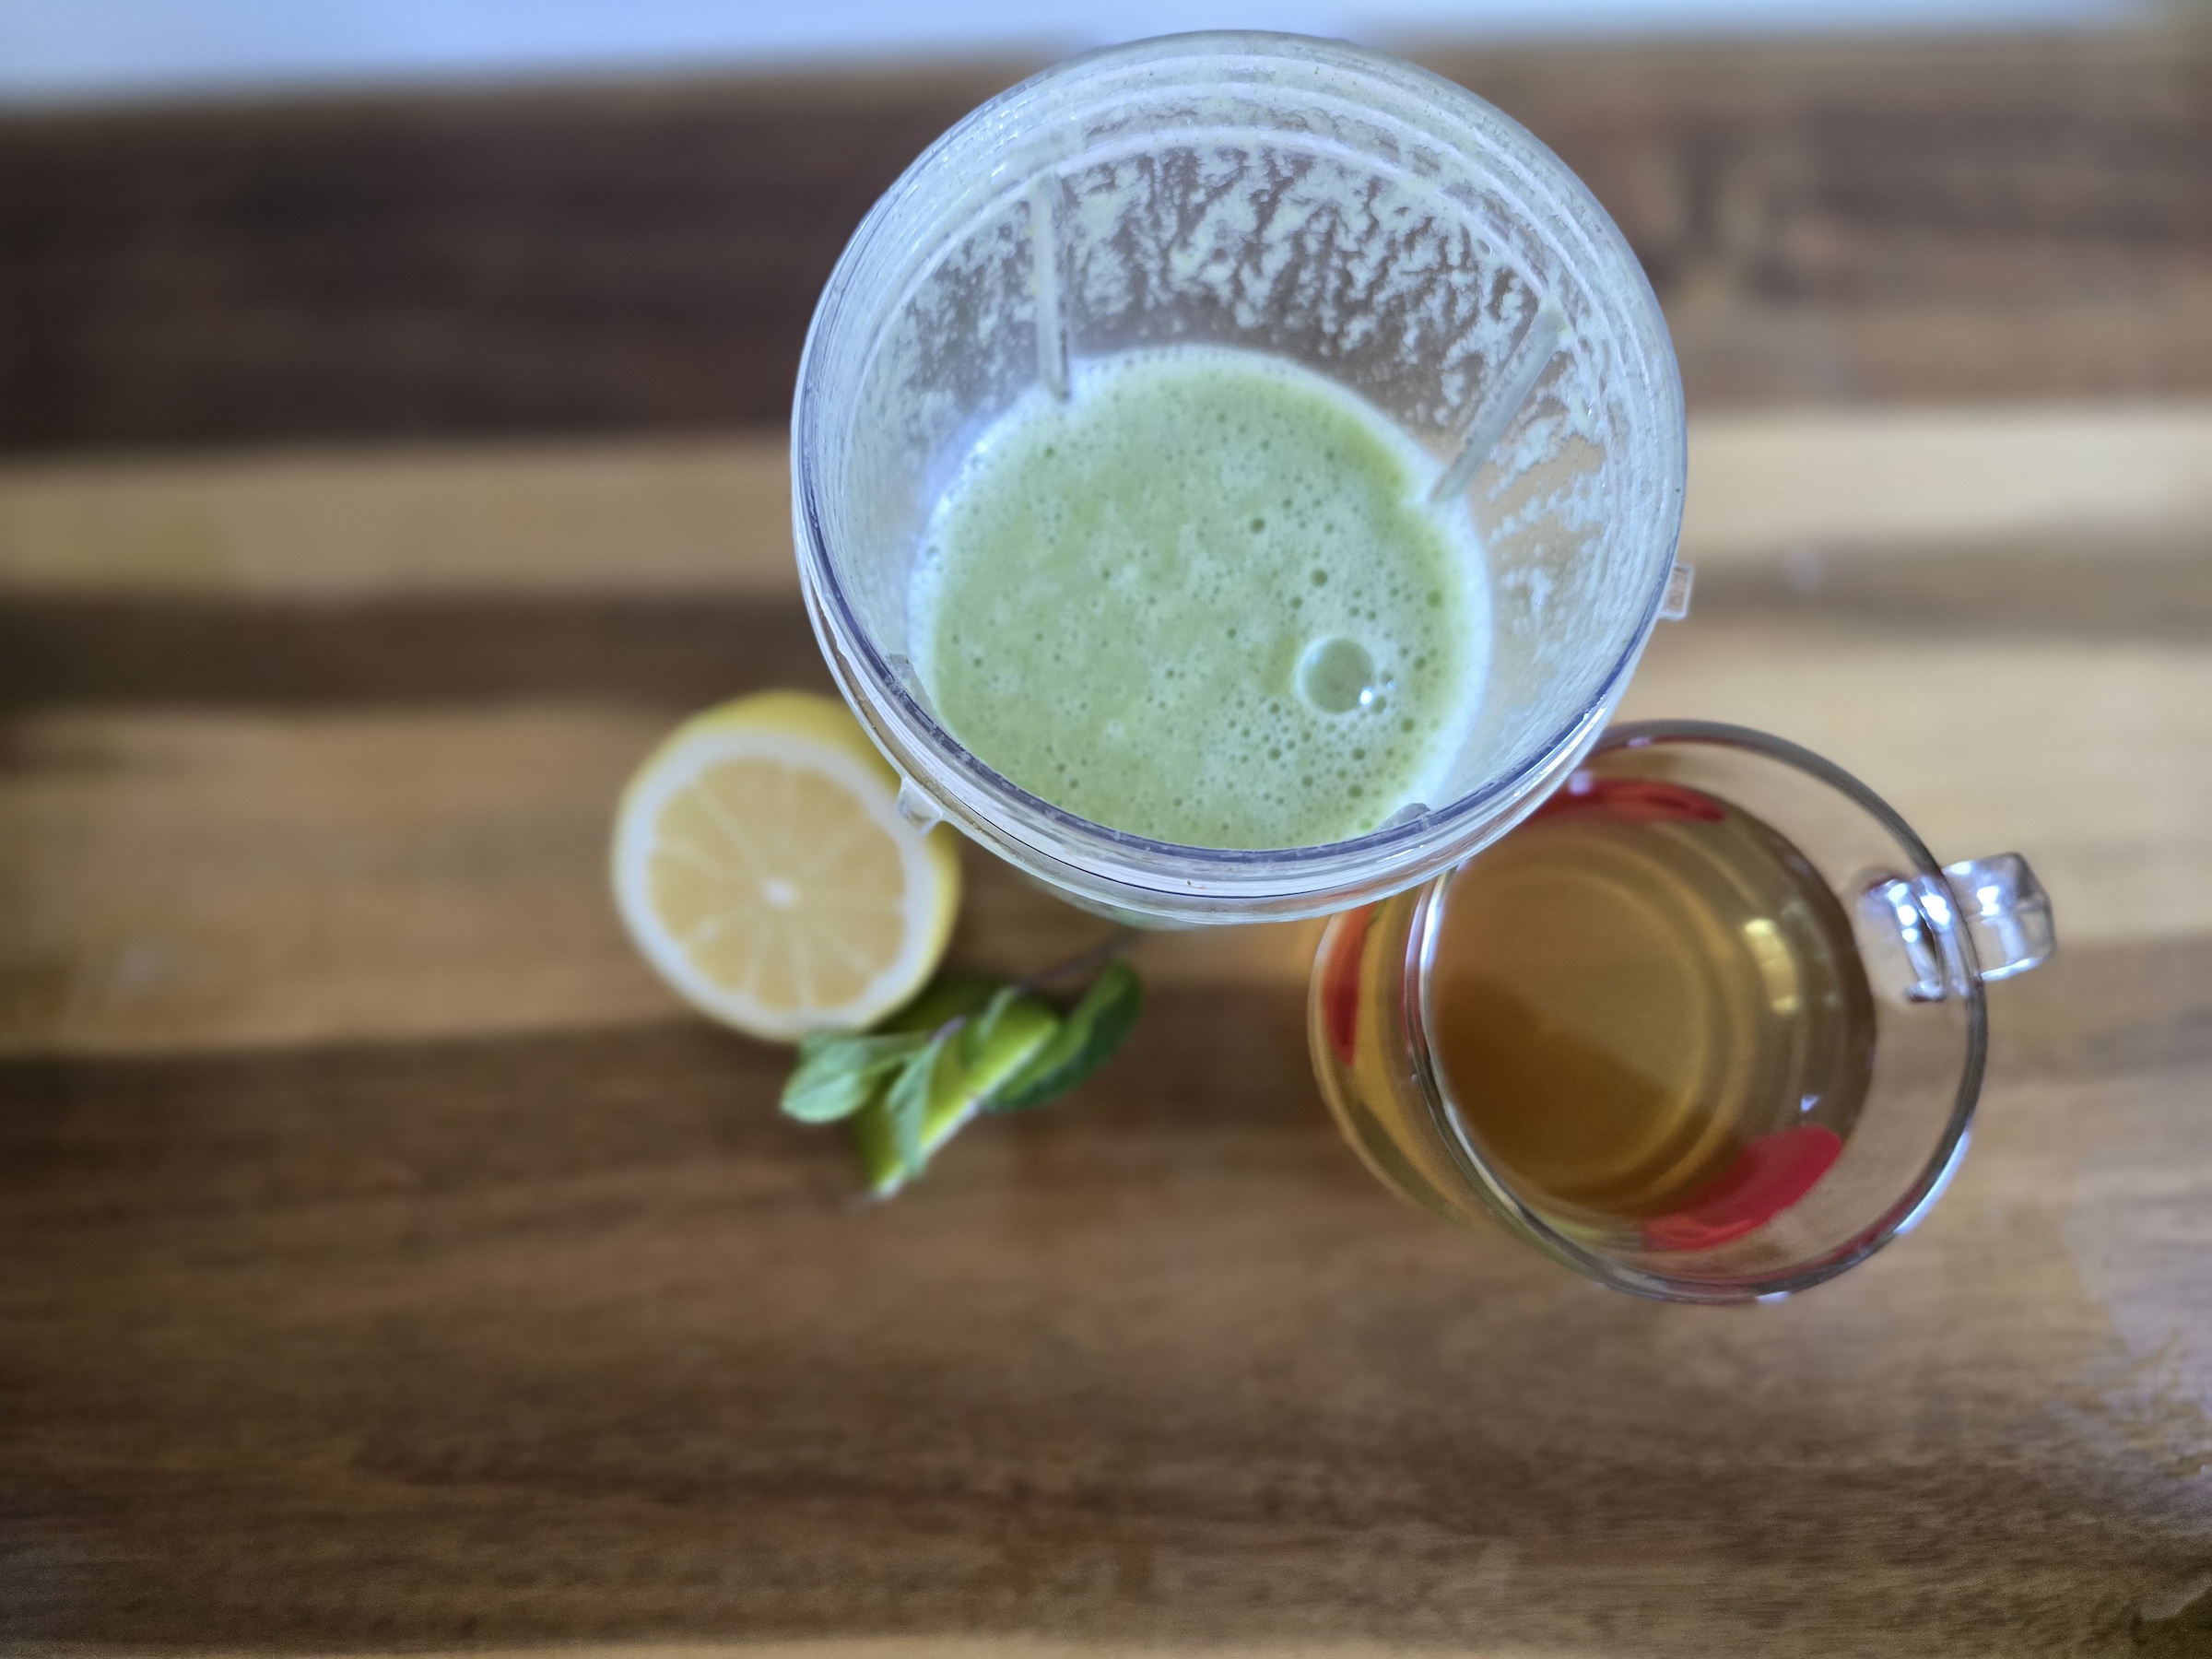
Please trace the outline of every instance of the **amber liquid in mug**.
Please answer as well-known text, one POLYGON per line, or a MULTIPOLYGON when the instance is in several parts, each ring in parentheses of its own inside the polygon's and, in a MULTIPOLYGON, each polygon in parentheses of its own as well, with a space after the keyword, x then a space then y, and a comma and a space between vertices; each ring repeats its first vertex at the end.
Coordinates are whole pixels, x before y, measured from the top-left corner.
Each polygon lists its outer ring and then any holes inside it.
POLYGON ((1696 1248, 1741 1235, 1803 1196, 1834 1161, 1868 1090, 1875 1034, 1874 1005, 1844 910, 1805 858, 1776 830, 1731 805, 1672 783, 1586 778, 1460 872, 1447 889, 1430 968, 1430 1042, 1447 1093, 1488 1159, 1547 1209, 1636 1228, 1650 1246, 1696 1248))

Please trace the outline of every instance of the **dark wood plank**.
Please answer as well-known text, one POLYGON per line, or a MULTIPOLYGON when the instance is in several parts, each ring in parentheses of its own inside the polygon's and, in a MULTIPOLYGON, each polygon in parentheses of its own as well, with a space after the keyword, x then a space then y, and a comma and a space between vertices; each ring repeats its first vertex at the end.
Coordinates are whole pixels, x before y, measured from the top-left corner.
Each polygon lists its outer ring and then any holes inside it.
POLYGON ((834 691, 800 600, 791 596, 749 600, 724 595, 442 597, 346 602, 198 598, 0 597, 0 714, 56 704, 177 701, 198 705, 283 707, 447 703, 525 697, 582 698, 687 712, 758 687, 782 685, 834 691))
MULTIPOLYGON (((431 596, 367 600, 48 595, 0 596, 0 715, 58 706, 176 701, 208 709, 451 704, 488 700, 582 698, 683 713, 763 685, 834 690, 799 598, 704 594, 431 596)), ((1832 556, 1815 552, 1730 563, 1701 582, 1695 599, 1700 621, 1853 629, 1895 641, 2053 640, 2199 641, 2212 635, 2212 548, 2198 541, 2108 544, 2088 559, 2077 538, 1832 556)))
POLYGON ((910 1196, 855 1215, 836 1137, 780 1124, 768 1109, 781 1057, 692 1025, 565 1038, 149 1062, 16 1063, 0 1068, 0 1640, 20 1652, 60 1642, 236 1644, 299 1652, 602 1639, 1019 1632, 1126 1642, 1343 1641, 1485 1653, 1594 1646, 1649 1654, 2129 1653, 2198 1628, 2183 1591, 2212 1556, 2201 1343, 2160 1389, 2156 1325, 2202 1335, 2212 1283, 2160 1268, 2160 1251, 2207 1247, 2202 1124, 2212 944, 2198 938, 2149 963, 2125 949, 2080 953, 2001 998, 1998 1018, 2040 1046, 1997 1078, 1965 1175, 1927 1228, 1858 1274, 1779 1309, 1684 1312, 1603 1295, 1503 1241, 1467 1238, 1393 1204, 1343 1154, 1311 1093, 1295 988, 1188 992, 1162 1005, 1113 1070, 1062 1108, 971 1131, 910 1196))
MULTIPOLYGON (((981 69, 841 81, 758 81, 598 91, 466 93, 118 115, 12 117, 0 132, 0 446, 17 450, 360 435, 677 427, 783 419, 803 332, 823 277, 865 207, 930 138, 1016 72, 981 69)), ((1588 179, 1634 241, 1670 312, 1693 401, 2168 393, 2212 388, 2212 50, 2186 36, 1516 51, 1440 56, 1434 62, 1522 119, 1588 179)))
POLYGON ((2194 642, 2212 637, 2212 539, 2114 536, 2103 537, 2092 554, 2073 535, 1839 554, 1807 547, 1761 559, 1735 561, 1700 577, 1694 612, 1703 621, 1759 622, 1778 629, 1815 623, 1856 629, 1893 641, 1949 640, 1964 646, 1995 640, 2194 642))
POLYGON ((11 446, 672 426, 781 419, 815 294, 860 215, 925 143, 1015 75, 988 71, 826 87, 781 83, 574 94, 464 94, 121 116, 15 118, 0 125, 0 441, 11 446))
POLYGON ((1526 58, 1473 53, 1435 63, 1525 122, 1586 179, 1633 242, 1665 305, 1692 403, 2091 395, 2203 389, 2212 383, 2212 52, 2201 33, 2150 31, 2130 36, 1682 47, 1618 46, 1526 58))

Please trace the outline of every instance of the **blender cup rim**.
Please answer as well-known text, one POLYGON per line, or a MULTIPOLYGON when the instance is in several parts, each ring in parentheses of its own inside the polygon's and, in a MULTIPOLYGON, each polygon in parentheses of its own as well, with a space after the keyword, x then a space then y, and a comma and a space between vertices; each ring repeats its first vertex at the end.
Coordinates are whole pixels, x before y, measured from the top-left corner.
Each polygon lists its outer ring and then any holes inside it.
MULTIPOLYGON (((1679 540, 1687 432, 1679 371, 1654 292, 1626 239, 1585 184, 1529 131, 1465 88, 1401 60, 1336 41, 1272 31, 1195 31, 1098 49, 1047 68, 976 108, 929 146, 869 210, 833 269, 807 332, 796 385, 792 431, 794 542, 810 619, 841 688, 886 757, 945 814, 1018 862, 1044 862, 1096 897, 1103 888, 1133 900, 1277 901, 1277 915, 1322 913, 1373 893, 1377 870, 1411 869, 1411 882, 1493 839, 1532 810, 1602 733, 1658 621, 1679 540), (906 254, 897 291, 907 292, 954 242, 949 227, 933 228, 933 246, 898 250, 881 246, 932 172, 964 145, 1009 147, 1015 115, 1053 90, 1127 71, 1236 64, 1303 65, 1370 93, 1361 113, 1413 128, 1405 100, 1418 100, 1421 137, 1453 149, 1475 169, 1517 189, 1524 211, 1571 232, 1576 270, 1603 297, 1642 410, 1655 418, 1640 441, 1653 445, 1665 483, 1662 530, 1649 545, 1649 588, 1620 648, 1584 703, 1549 734, 1524 745, 1507 770, 1416 818, 1332 842, 1286 848, 1218 848, 1160 841, 1100 824, 1025 790, 965 748, 911 692, 855 610, 833 558, 819 477, 807 456, 821 448, 830 399, 818 384, 831 336, 851 327, 861 269, 896 252, 906 254)), ((1024 187, 1041 166, 1015 177, 1002 165, 991 174, 990 202, 1024 187)))

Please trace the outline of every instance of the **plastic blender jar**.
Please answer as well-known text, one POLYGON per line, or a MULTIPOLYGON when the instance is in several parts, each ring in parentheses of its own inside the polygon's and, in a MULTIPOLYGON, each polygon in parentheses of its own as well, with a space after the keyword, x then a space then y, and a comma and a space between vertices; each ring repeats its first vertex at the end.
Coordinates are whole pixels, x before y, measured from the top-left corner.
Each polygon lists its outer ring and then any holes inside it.
POLYGON ((1536 807, 1599 737, 1656 620, 1686 602, 1688 571, 1675 567, 1687 459, 1679 376, 1658 304, 1628 243, 1585 187, 1528 132, 1466 90, 1407 64, 1338 43, 1273 34, 1213 32, 1153 40, 1076 58, 980 107, 926 150, 866 216, 824 288, 801 364, 793 429, 794 538, 808 611, 840 688, 904 780, 902 808, 917 823, 942 819, 1081 904, 1131 921, 1160 925, 1276 920, 1333 912, 1411 887, 1482 848, 1536 807), (1356 393, 1438 459, 1440 497, 1464 494, 1487 558, 1493 633, 1485 696, 1432 800, 1409 805, 1375 831, 1325 845, 1257 851, 1171 844, 1104 827, 1019 788, 969 752, 935 716, 908 641, 910 576, 932 508, 982 432, 1039 383, 1062 395, 1081 359, 1181 343, 1235 347, 1283 357, 1356 393))

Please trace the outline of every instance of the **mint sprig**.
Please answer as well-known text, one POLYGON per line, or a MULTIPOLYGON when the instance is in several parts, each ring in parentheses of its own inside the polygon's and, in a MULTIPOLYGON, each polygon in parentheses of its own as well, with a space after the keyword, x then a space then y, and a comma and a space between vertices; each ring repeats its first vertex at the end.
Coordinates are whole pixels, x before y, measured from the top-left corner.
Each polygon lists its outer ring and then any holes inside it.
POLYGON ((1036 1053, 985 1104, 985 1109, 998 1113, 1025 1111, 1049 1102, 1074 1088, 1100 1069, 1129 1035, 1141 1010, 1143 994, 1140 980, 1125 960, 1113 960, 1036 1053))
POLYGON ((975 973, 942 976, 871 1033, 818 1033, 806 1039, 781 1102, 784 1114, 813 1124, 848 1120, 871 1193, 887 1197, 924 1171, 932 1155, 979 1113, 1027 1111, 1058 1098, 1095 1074, 1128 1037, 1142 1006, 1142 983, 1120 954, 1128 942, 1125 935, 1018 982, 975 973), (1043 987, 1096 968, 1101 971, 1073 1006, 1065 1010, 1038 994, 1043 987))
POLYGON ((805 1123, 824 1124, 842 1119, 865 1107, 887 1081, 928 1041, 925 1035, 902 1033, 874 1036, 815 1033, 800 1043, 798 1065, 785 1085, 780 1106, 784 1114, 805 1123))

